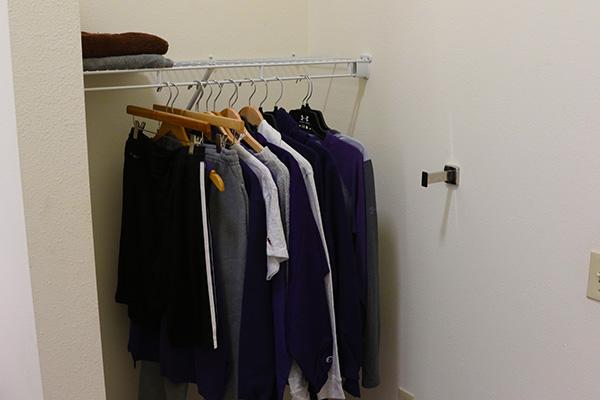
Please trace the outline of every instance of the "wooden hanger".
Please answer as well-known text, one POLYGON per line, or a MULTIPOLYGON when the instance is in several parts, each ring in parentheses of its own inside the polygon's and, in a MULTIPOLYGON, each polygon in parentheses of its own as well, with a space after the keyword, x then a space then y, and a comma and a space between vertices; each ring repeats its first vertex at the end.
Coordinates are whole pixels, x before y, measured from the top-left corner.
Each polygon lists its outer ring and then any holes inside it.
MULTIPOLYGON (((254 89, 248 100, 248 106, 243 107, 239 112, 239 116, 244 117, 248 123, 254 126, 258 126, 264 119, 260 111, 251 105, 251 101, 256 91, 255 81, 251 79, 251 84, 254 88, 254 89)), ((266 96, 268 96, 268 86, 266 86, 266 92, 266 96)), ((266 85, 266 80, 264 84, 266 85)))
MULTIPOLYGON (((242 140, 247 143, 250 148, 259 154, 264 148, 250 133, 246 128, 244 121, 241 116, 237 111, 232 108, 232 106, 237 100, 238 88, 234 81, 230 81, 234 84, 235 90, 235 101, 233 101, 233 94, 229 100, 229 106, 219 113, 222 115, 229 118, 234 119, 242 123, 241 129, 236 129, 237 132, 242 134, 242 140)), ((254 84, 254 80, 251 80, 254 90, 248 99, 248 104, 251 104, 252 98, 256 92, 256 87, 254 84)), ((241 110, 243 110, 247 107, 245 107, 241 110)))
POLYGON ((186 129, 181 126, 163 122, 160 127, 153 139, 156 141, 170 133, 184 145, 187 145, 191 142, 185 130, 186 129))
POLYGON ((243 130, 244 125, 243 121, 225 117, 203 112, 198 112, 176 108, 168 107, 164 105, 154 104, 152 109, 159 111, 167 112, 188 117, 208 123, 210 125, 232 129, 239 131, 243 130))
MULTIPOLYGON (((172 133, 183 143, 187 145, 190 143, 189 137, 183 128, 191 129, 205 133, 210 133, 210 124, 203 121, 185 116, 170 113, 131 105, 128 105, 126 110, 128 114, 148 119, 159 121, 170 127, 172 133)), ((154 138, 161 137, 169 131, 164 132, 160 132, 154 138)))
POLYGON ((240 116, 245 118, 247 122, 254 126, 258 126, 264 119, 264 118, 260 111, 254 107, 252 106, 245 106, 240 110, 239 114, 240 116))
MULTIPOLYGON (((262 151, 264 148, 248 131, 244 125, 243 128, 237 131, 243 135, 242 138, 254 151, 258 153, 262 151)), ((244 123, 239 113, 235 110, 231 108, 226 108, 219 113, 226 117, 239 120, 243 125, 244 123)))
MULTIPOLYGON (((167 122, 163 122, 160 126, 157 133, 155 134, 154 139, 156 141, 170 133, 178 139, 182 143, 186 145, 190 144, 190 148, 194 148, 190 143, 190 140, 185 130, 185 128, 179 125, 167 122)), ((174 84, 170 82, 165 83, 169 90, 169 98, 167 101, 167 106, 174 104, 174 103, 179 95, 179 88, 174 84), (173 96, 172 87, 176 92, 174 99, 173 96), (173 103, 170 103, 172 97, 173 99, 173 103)), ((163 88, 161 87, 157 89, 159 91, 163 88)))
MULTIPOLYGON (((210 134, 211 130, 211 125, 203 121, 185 116, 145 108, 131 105, 128 105, 126 110, 128 114, 144 118, 163 122, 163 124, 172 125, 181 129, 186 128, 198 131, 204 134, 210 134)), ((225 186, 223 180, 215 170, 212 170, 209 174, 209 179, 221 193, 225 190, 225 186)), ((184 129, 183 132, 187 141, 186 145, 190 146, 191 152, 193 155, 193 147, 196 143, 190 141, 184 129)))

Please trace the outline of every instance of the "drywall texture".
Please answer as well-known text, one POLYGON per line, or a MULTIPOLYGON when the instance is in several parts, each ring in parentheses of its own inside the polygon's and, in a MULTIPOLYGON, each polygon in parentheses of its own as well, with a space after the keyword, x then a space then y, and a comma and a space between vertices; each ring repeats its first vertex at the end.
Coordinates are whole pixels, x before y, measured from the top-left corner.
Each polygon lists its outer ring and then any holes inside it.
POLYGON ((17 135, 8 25, 8 10, 6 0, 0 0, 0 130, 3 134, 3 144, 0 148, 0 185, 3 189, 2 204, 0 212, 0 269, 2 276, 0 280, 0 321, 3 321, 0 338, 0 398, 18 400, 42 400, 42 387, 35 326, 35 322, 26 238, 25 223, 18 152, 17 135))
POLYGON ((45 400, 85 399, 100 400, 105 398, 93 249, 84 111, 81 70, 78 3, 70 1, 49 1, 20 0, 9 2, 16 110, 27 236, 43 388, 45 400))
POLYGON ((597 355, 600 344, 600 304, 585 298, 589 251, 600 246, 600 175, 598 149, 600 145, 600 67, 599 2, 586 0, 574 3, 553 0, 484 2, 472 0, 444 1, 309 1, 309 52, 314 54, 371 52, 375 59, 357 120, 351 124, 354 101, 360 92, 356 86, 335 84, 330 92, 321 85, 315 92, 314 106, 324 107, 333 125, 351 130, 369 149, 376 167, 382 259, 383 387, 366 395, 366 399, 394 399, 399 384, 423 400, 596 399, 600 396, 597 355), (439 184, 426 190, 419 187, 421 170, 439 170, 447 160, 457 160, 462 166, 461 187, 454 192, 439 184))
MULTIPOLYGON (((176 60, 205 59, 212 55, 217 58, 251 58, 288 56, 295 51, 299 56, 305 52, 307 33, 306 19, 307 3, 303 1, 283 5, 275 0, 261 0, 243 5, 239 2, 205 1, 169 2, 168 7, 164 1, 116 1, 80 0, 81 26, 83 30, 107 32, 142 31, 158 34, 170 42, 169 56, 176 60)), ((118 241, 120 229, 122 170, 124 144, 133 120, 125 112, 126 105, 135 104, 148 107, 154 102, 166 102, 169 91, 163 90, 158 96, 152 90, 90 93, 85 95, 89 154, 90 179, 97 277, 107 398, 111 400, 131 400, 137 397, 137 377, 127 350, 128 322, 126 308, 115 303, 114 299, 117 277, 118 241)), ((304 94, 304 86, 288 83, 282 105, 288 103, 296 105, 304 94)), ((226 74, 215 73, 214 78, 243 78, 257 75, 256 69, 229 70, 226 74)), ((189 81, 203 77, 197 73, 183 72, 164 76, 164 79, 189 81)), ((231 86, 226 86, 217 104, 218 109, 222 109, 233 92, 231 86)), ((88 84, 114 84, 123 78, 112 76, 106 79, 87 79, 88 84)), ((295 68, 278 68, 272 72, 281 76, 300 73, 295 68)), ((247 86, 240 90, 239 108, 247 102, 249 90, 247 86)), ((177 104, 184 105, 192 94, 183 88, 177 104)), ((279 93, 279 85, 272 85, 269 106, 279 93)), ((264 90, 261 84, 254 99, 254 105, 263 98, 264 90)), ((134 79, 140 82, 147 82, 147 78, 138 75, 134 79)), ((197 398, 194 387, 190 389, 191 398, 197 398)), ((154 124, 148 121, 148 127, 153 128, 154 124)))

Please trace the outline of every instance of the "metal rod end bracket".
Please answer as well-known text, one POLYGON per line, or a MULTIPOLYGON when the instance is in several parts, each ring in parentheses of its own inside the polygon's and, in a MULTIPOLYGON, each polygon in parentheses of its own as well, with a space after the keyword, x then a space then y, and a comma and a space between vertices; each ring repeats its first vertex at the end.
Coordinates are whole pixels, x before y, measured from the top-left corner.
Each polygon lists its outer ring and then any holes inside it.
POLYGON ((421 186, 427 188, 431 184, 440 182, 444 182, 450 185, 457 186, 459 182, 459 174, 460 168, 455 165, 444 165, 444 171, 436 172, 432 173, 423 171, 421 179, 421 186))

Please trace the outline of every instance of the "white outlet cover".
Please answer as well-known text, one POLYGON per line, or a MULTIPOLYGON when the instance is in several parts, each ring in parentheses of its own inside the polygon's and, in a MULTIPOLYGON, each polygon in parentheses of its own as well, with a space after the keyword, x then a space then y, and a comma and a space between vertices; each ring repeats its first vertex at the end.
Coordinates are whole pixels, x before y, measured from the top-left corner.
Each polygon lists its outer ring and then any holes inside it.
POLYGON ((398 389, 398 400, 415 400, 415 396, 411 393, 400 387, 398 389))
POLYGON ((595 300, 600 301, 600 253, 596 252, 591 252, 590 263, 588 282, 587 297, 595 300))

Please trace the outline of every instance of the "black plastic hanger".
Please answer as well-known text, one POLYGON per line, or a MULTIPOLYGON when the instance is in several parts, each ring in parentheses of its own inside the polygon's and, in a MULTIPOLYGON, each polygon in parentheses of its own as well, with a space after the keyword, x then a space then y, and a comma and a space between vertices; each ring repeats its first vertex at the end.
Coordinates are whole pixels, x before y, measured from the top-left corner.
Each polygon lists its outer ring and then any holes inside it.
POLYGON ((327 134, 327 129, 321 125, 319 117, 315 111, 310 108, 308 101, 312 96, 313 90, 312 82, 309 77, 305 75, 305 77, 309 84, 307 94, 302 101, 302 105, 299 109, 291 110, 289 113, 296 121, 301 129, 305 131, 313 134, 322 139, 324 139, 327 134))
POLYGON ((277 126, 275 117, 273 113, 271 112, 265 112, 262 108, 263 107, 259 108, 259 110, 263 115, 264 118, 269 124, 270 125, 276 129, 277 129, 277 126))

